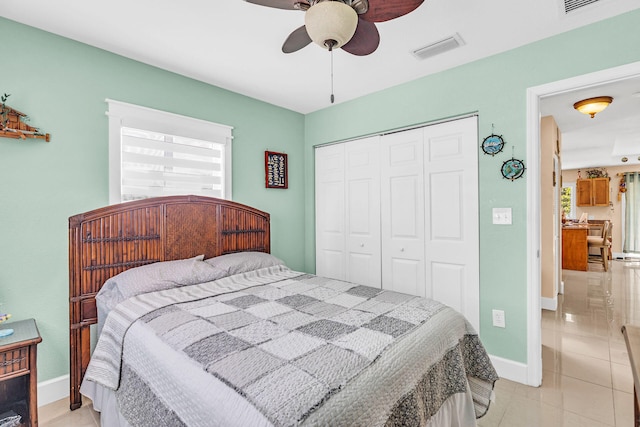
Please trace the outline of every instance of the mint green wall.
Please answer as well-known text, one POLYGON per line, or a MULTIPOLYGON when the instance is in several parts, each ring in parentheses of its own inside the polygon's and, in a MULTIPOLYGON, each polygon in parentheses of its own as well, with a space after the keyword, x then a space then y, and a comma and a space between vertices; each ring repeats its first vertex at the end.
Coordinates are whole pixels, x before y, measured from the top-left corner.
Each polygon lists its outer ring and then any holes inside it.
POLYGON ((12 313, 15 320, 32 317, 37 319, 43 341, 39 348, 39 380, 44 381, 68 373, 68 254, 67 221, 69 216, 108 204, 108 137, 105 97, 234 126, 233 157, 233 199, 272 213, 272 252, 296 269, 304 269, 304 213, 303 196, 304 192, 303 157, 304 119, 303 115, 129 60, 119 56, 0 18, 0 39, 6 48, 0 58, 0 92, 12 94, 6 104, 31 116, 29 124, 51 134, 51 141, 0 139, 0 302, 4 303, 0 310, 12 313), (264 189, 264 153, 266 149, 289 153, 289 190, 264 189))
POLYGON ((526 88, 640 60, 640 10, 621 16, 441 73, 424 78, 307 115, 305 125, 305 181, 308 190, 305 194, 306 218, 306 271, 314 271, 315 261, 313 169, 313 146, 473 112, 479 113, 479 141, 492 133, 492 123, 506 141, 505 151, 493 157, 479 153, 480 217, 480 259, 481 338, 491 354, 522 363, 527 363, 527 286, 527 222, 526 171, 524 178, 511 182, 502 178, 499 169, 503 162, 513 156, 526 160, 526 88), (512 207, 513 226, 495 226, 490 223, 492 207, 512 207), (495 308, 505 310, 507 327, 503 329, 491 326, 491 310, 495 308))

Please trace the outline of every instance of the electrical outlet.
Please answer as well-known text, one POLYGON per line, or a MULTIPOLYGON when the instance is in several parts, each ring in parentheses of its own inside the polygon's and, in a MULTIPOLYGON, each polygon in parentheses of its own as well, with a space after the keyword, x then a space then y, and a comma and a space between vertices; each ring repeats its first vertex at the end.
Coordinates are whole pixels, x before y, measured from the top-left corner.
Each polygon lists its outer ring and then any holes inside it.
POLYGON ((505 318, 505 314, 503 310, 494 310, 496 309, 492 310, 493 320, 493 326, 505 328, 506 326, 505 318))

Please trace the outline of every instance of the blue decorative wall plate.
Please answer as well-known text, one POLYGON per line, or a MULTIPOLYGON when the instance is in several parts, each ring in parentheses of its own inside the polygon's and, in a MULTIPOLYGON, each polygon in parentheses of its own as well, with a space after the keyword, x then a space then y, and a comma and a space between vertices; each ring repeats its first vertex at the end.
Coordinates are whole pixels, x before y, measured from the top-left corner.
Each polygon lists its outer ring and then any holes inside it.
POLYGON ((501 172, 504 178, 509 179, 512 181, 519 178, 523 176, 525 170, 525 166, 523 161, 516 159, 512 158, 504 162, 501 168, 501 172))
POLYGON ((484 153, 488 154, 493 156, 498 153, 501 152, 504 147, 505 143, 502 136, 493 134, 484 139, 481 145, 481 147, 484 153))

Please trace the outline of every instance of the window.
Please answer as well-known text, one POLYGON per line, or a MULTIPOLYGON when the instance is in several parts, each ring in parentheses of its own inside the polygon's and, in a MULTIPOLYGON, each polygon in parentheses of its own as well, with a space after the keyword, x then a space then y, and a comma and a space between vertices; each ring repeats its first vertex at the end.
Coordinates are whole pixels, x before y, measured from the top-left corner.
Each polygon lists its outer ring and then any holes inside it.
POLYGON ((109 107, 110 175, 109 180, 110 204, 151 197, 187 194, 201 195, 231 199, 231 151, 232 127, 111 100, 107 100, 109 107))
POLYGON ((566 218, 574 219, 576 218, 575 187, 575 183, 569 183, 562 187, 561 198, 561 202, 562 210, 565 212, 566 218))

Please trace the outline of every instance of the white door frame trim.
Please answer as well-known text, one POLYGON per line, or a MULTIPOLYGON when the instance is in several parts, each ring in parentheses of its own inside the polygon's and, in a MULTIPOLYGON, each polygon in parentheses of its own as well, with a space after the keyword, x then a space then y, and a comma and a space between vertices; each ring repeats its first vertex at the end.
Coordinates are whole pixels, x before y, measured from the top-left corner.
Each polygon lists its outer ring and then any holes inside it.
POLYGON ((527 217, 527 292, 528 299, 527 328, 527 384, 533 386, 540 386, 542 379, 541 326, 541 296, 540 245, 540 156, 539 148, 540 134, 540 100, 547 96, 567 92, 640 76, 640 61, 629 64, 533 87, 527 89, 527 170, 528 174, 527 183, 527 198, 528 202, 527 217))

